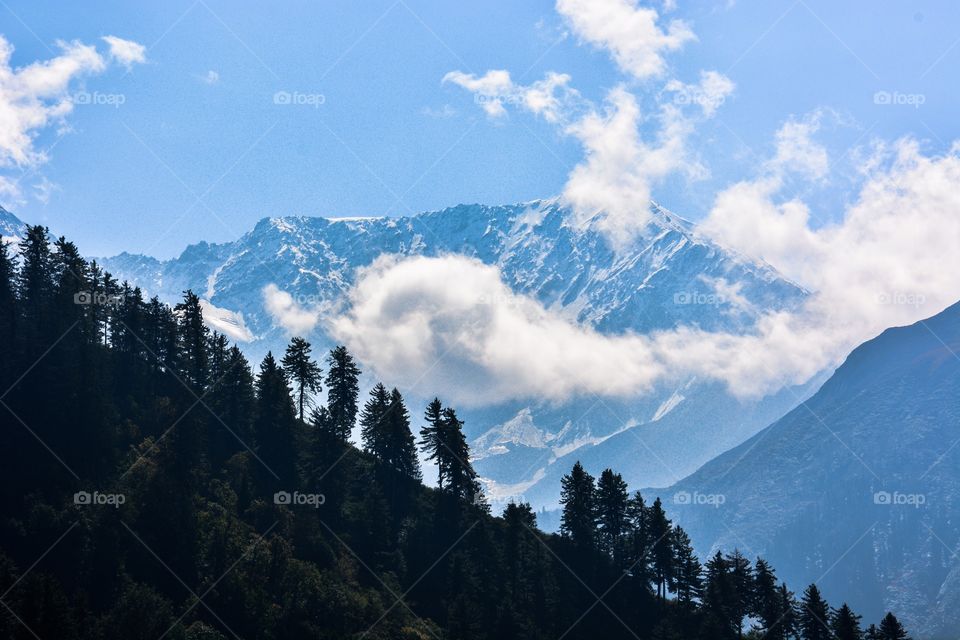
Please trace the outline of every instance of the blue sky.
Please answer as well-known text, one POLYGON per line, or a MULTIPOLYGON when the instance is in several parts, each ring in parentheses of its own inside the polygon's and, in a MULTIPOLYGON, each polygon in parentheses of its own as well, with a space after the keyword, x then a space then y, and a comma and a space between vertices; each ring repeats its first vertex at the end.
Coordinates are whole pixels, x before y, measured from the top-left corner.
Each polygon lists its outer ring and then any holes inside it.
MULTIPOLYGON (((6 0, 0 8, 0 34, 15 48, 10 63, 14 69, 58 55, 57 40, 77 40, 106 49, 100 37, 113 35, 145 45, 145 63, 114 65, 70 83, 70 92, 96 96, 89 104, 76 104, 63 121, 33 131, 35 149, 48 150, 46 161, 1 169, 8 178, 21 180, 21 194, 4 202, 24 220, 44 223, 77 241, 86 254, 99 255, 130 251, 170 257, 198 240, 221 241, 237 238, 261 217, 279 215, 400 215, 467 202, 506 203, 559 194, 584 153, 577 140, 543 118, 513 108, 500 118, 488 118, 469 92, 442 78, 452 70, 479 76, 493 69, 508 69, 515 83, 531 84, 549 71, 565 73, 583 98, 599 106, 612 87, 625 85, 648 114, 668 78, 694 84, 701 70, 717 70, 737 85, 712 118, 698 124, 688 143, 707 172, 695 180, 679 171, 655 183, 651 194, 665 205, 695 220, 707 215, 718 192, 739 180, 752 178, 774 150, 774 134, 785 121, 821 111, 817 140, 832 154, 829 173, 799 186, 820 223, 836 220, 855 195, 855 164, 846 162, 851 147, 912 134, 928 154, 944 153, 958 136, 956 71, 960 60, 960 10, 952 1, 904 2, 759 1, 681 2, 668 13, 656 2, 664 20, 682 19, 698 38, 663 54, 667 68, 659 77, 639 79, 623 72, 605 49, 584 41, 550 2, 423 2, 416 0, 356 2, 163 2, 59 3, 6 0), (276 92, 285 92, 304 104, 274 104, 276 92), (876 92, 886 92, 905 104, 876 104, 876 92), (47 184, 47 198, 34 198, 36 184, 47 184)), ((644 120, 640 128, 655 131, 656 122, 644 120)))

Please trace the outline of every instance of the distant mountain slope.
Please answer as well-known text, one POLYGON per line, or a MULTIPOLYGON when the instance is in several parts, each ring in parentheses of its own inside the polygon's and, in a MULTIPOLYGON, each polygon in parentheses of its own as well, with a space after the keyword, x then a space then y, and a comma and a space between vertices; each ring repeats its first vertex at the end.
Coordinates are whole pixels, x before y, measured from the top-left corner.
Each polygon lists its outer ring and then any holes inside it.
MULTIPOLYGON (((367 266, 383 253, 435 256, 452 253, 471 256, 499 268, 507 285, 571 320, 607 333, 647 332, 683 324, 738 333, 749 331, 761 312, 795 307, 808 294, 767 265, 729 252, 698 235, 694 225, 654 203, 649 206, 650 224, 628 247, 613 251, 596 218, 581 224, 557 199, 503 206, 464 205, 410 217, 337 219, 292 217, 264 219, 238 241, 218 245, 202 243, 187 248, 179 258, 166 261, 126 253, 100 261, 109 271, 172 303, 189 287, 206 300, 205 313, 215 327, 246 343, 245 350, 256 360, 269 349, 282 349, 287 337, 264 310, 261 289, 273 282, 302 305, 330 314, 342 309, 358 268, 367 266)), ((559 406, 517 402, 464 413, 480 471, 494 495, 528 494, 537 507, 556 503, 556 481, 536 487, 538 479, 552 473, 551 462, 583 446, 591 445, 622 431, 657 422, 665 426, 651 442, 668 465, 635 464, 622 469, 631 483, 673 482, 793 407, 797 397, 788 394, 742 405, 716 385, 688 379, 642 398, 625 400, 578 398, 559 406), (679 451, 670 433, 678 427, 691 446, 679 451)), ((321 326, 311 339, 320 350, 332 342, 321 326)), ((646 451, 634 439, 623 436, 631 451, 646 451)))
POLYGON ((890 329, 856 349, 814 396, 763 431, 709 463, 689 477, 661 493, 702 555, 718 548, 737 547, 768 558, 791 585, 818 581, 827 598, 842 596, 869 619, 885 608, 901 614, 921 638, 956 638, 960 632, 960 380, 960 302, 929 319, 910 326, 890 329))

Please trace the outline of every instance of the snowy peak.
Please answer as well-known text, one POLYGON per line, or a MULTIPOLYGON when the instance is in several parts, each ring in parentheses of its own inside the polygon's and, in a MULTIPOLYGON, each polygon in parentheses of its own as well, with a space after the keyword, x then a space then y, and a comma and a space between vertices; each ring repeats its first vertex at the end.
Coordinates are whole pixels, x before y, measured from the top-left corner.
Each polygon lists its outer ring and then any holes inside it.
MULTIPOLYGON (((795 308, 807 293, 766 265, 727 251, 697 233, 696 225, 656 203, 644 203, 647 225, 625 245, 612 245, 601 220, 583 222, 559 197, 507 205, 464 204, 407 217, 335 218, 292 216, 264 218, 234 243, 192 245, 176 259, 164 261, 126 254, 103 260, 105 269, 168 302, 176 302, 187 288, 202 296, 210 325, 242 342, 250 360, 257 361, 269 350, 282 351, 289 337, 266 310, 264 293, 271 284, 308 312, 330 315, 346 308, 358 271, 384 254, 403 256, 465 255, 498 269, 504 284, 566 320, 607 334, 646 333, 686 325, 709 331, 749 333, 762 313, 795 308)), ((608 451, 633 456, 618 466, 636 484, 659 479, 665 468, 676 472, 663 482, 669 483, 749 436, 794 405, 794 396, 776 398, 745 413, 742 403, 700 382, 687 387, 657 389, 643 398, 611 399, 598 406, 588 399, 545 406, 489 399, 493 406, 464 413, 479 474, 500 486, 523 489, 538 506, 553 504, 559 483, 553 475, 569 456, 607 455, 608 451), (653 463, 638 462, 634 429, 643 429, 645 442, 656 440, 653 463)), ((309 337, 318 354, 333 345, 321 322, 309 337)))
POLYGON ((13 214, 0 206, 0 238, 6 242, 17 242, 25 236, 27 225, 13 214))
POLYGON ((575 213, 557 197, 510 205, 465 204, 407 217, 372 217, 326 218, 295 216, 265 218, 239 240, 222 244, 198 243, 187 248, 178 258, 162 262, 125 253, 102 261, 111 272, 172 303, 188 288, 203 293, 210 303, 220 309, 242 314, 252 335, 268 341, 282 337, 264 311, 260 290, 272 283, 309 307, 330 309, 343 303, 359 268, 367 266, 382 254, 434 256, 449 253, 467 255, 499 268, 505 283, 518 293, 528 295, 572 321, 591 326, 603 332, 650 331, 688 324, 708 330, 747 331, 761 312, 793 307, 807 294, 767 265, 729 252, 697 234, 696 225, 656 203, 649 203, 649 222, 627 247, 614 250, 599 224, 572 225, 575 213))

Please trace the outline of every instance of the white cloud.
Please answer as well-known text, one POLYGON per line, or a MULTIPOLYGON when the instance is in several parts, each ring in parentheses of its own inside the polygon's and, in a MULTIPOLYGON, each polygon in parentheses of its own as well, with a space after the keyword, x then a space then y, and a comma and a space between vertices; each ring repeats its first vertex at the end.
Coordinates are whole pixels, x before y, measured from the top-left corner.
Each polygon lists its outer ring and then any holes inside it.
POLYGON ((653 141, 644 140, 641 134, 642 114, 636 97, 621 86, 608 92, 606 111, 593 110, 579 120, 567 126, 566 133, 575 136, 584 147, 585 157, 572 171, 564 188, 564 196, 583 220, 602 213, 600 225, 609 235, 615 245, 623 244, 646 225, 652 188, 669 175, 679 172, 691 179, 702 178, 707 172, 686 146, 689 138, 694 132, 696 120, 684 113, 684 105, 699 104, 703 117, 711 117, 725 97, 733 91, 733 82, 717 72, 704 72, 699 85, 668 84, 667 90, 677 95, 692 96, 699 100, 686 99, 661 103, 658 115, 659 129, 653 141))
MULTIPOLYGON (((811 367, 829 366, 862 341, 891 326, 908 324, 929 316, 960 299, 960 283, 954 275, 960 270, 960 255, 955 246, 960 230, 960 194, 954 186, 960 182, 960 157, 955 149, 943 156, 923 156, 916 142, 905 138, 893 145, 882 145, 865 163, 867 174, 856 201, 846 209, 840 222, 813 229, 808 206, 798 199, 781 200, 779 178, 768 176, 735 184, 718 195, 713 210, 701 226, 702 231, 745 255, 762 258, 815 293, 799 313, 768 318, 751 351, 768 355, 738 372, 741 387, 769 390, 772 378, 799 382, 811 367)), ((816 162, 800 162, 814 180, 825 165, 815 152, 816 162)), ((782 136, 778 136, 777 157, 782 157, 782 136)))
POLYGON ((701 71, 699 84, 687 84, 675 79, 668 82, 665 87, 665 91, 676 93, 673 101, 677 104, 694 104, 700 106, 705 117, 712 117, 729 95, 733 92, 735 85, 728 77, 718 72, 712 71, 701 71))
POLYGON ((204 83, 209 85, 213 85, 218 83, 220 79, 219 73, 214 70, 208 70, 208 72, 201 78, 204 83))
POLYGON ((513 82, 509 72, 505 70, 491 70, 479 77, 459 71, 453 71, 446 74, 441 82, 455 84, 471 92, 477 102, 491 118, 499 118, 508 114, 504 104, 515 105, 537 115, 541 115, 549 122, 557 123, 566 115, 571 103, 579 97, 578 93, 569 87, 570 75, 548 72, 543 79, 528 85, 518 85, 513 82))
POLYGON ((100 38, 108 44, 110 57, 129 69, 136 63, 146 63, 146 47, 136 42, 111 35, 100 38))
POLYGON ((508 71, 502 70, 491 70, 481 77, 477 77, 473 74, 468 74, 458 71, 453 71, 446 74, 442 80, 443 83, 451 82, 466 89, 474 94, 475 98, 489 116, 498 117, 506 115, 506 111, 503 105, 504 98, 512 93, 514 86, 508 71))
POLYGON ((0 35, 0 166, 33 167, 46 161, 44 153, 35 149, 33 143, 36 132, 54 122, 62 123, 73 107, 68 91, 71 82, 82 75, 101 72, 105 67, 104 61, 93 47, 76 42, 68 43, 60 42, 61 54, 47 61, 35 62, 17 69, 12 68, 10 62, 14 47, 0 35))
POLYGON ((822 145, 814 141, 812 136, 820 130, 822 113, 818 111, 800 120, 792 119, 786 122, 776 133, 776 155, 770 163, 773 172, 793 171, 813 180, 823 179, 829 171, 828 153, 822 145))
POLYGON ((319 320, 318 315, 313 311, 301 307, 290 294, 279 289, 276 285, 272 283, 263 288, 262 293, 265 308, 276 323, 292 335, 305 335, 312 331, 319 320))
MULTIPOLYGON (((65 119, 73 110, 74 102, 70 94, 71 85, 82 77, 102 73, 108 64, 95 47, 77 41, 57 43, 61 54, 47 60, 34 62, 19 68, 13 68, 10 61, 15 47, 0 35, 0 168, 34 169, 47 161, 47 155, 35 146, 36 135, 49 126, 57 125, 60 131, 69 130, 65 119)), ((21 190, 16 181, 3 177, 0 194, 15 201, 23 200, 21 190)))
POLYGON ((575 393, 623 394, 636 392, 660 374, 660 365, 647 353, 644 339, 631 336, 610 338, 571 323, 550 312, 533 300, 513 293, 502 281, 497 268, 463 256, 398 258, 385 255, 361 272, 350 294, 351 311, 331 321, 331 335, 344 342, 383 379, 418 381, 418 388, 438 392, 460 404, 479 404, 532 396, 560 399, 575 393))
POLYGON ((34 198, 38 201, 45 205, 49 203, 51 197, 54 192, 60 190, 60 186, 49 180, 46 176, 42 176, 41 179, 32 185, 34 198))
MULTIPOLYGON (((556 9, 567 21, 573 31, 583 40, 608 51, 621 70, 641 80, 662 75, 665 69, 664 53, 679 50, 685 44, 697 38, 686 23, 679 19, 671 20, 665 29, 658 24, 659 15, 655 8, 640 7, 634 0, 557 0, 556 9)), ((667 10, 671 9, 672 3, 667 3, 667 10)))

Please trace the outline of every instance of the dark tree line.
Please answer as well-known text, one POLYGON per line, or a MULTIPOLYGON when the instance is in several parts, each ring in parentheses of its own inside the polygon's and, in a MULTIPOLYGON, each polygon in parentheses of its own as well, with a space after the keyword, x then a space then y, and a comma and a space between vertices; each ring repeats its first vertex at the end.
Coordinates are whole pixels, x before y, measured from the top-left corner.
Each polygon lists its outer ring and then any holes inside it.
POLYGON ((865 631, 850 608, 831 609, 811 585, 799 602, 761 558, 752 563, 738 553, 717 554, 702 566, 683 530, 669 520, 659 499, 648 505, 611 470, 595 481, 579 464, 563 479, 563 535, 543 534, 528 504, 509 504, 499 518, 490 515, 457 411, 435 399, 414 419, 399 390, 378 383, 361 404, 359 366, 345 347, 336 347, 318 362, 308 341, 294 337, 282 357, 266 354, 255 373, 241 350, 204 324, 200 298, 188 290, 173 309, 112 278, 63 238, 52 243, 42 227, 31 227, 15 253, 0 245, 0 550, 0 637, 7 638, 391 638, 735 638, 767 635, 772 638, 898 639, 907 637, 893 615, 865 631), (417 448, 437 469, 437 489, 423 486, 417 448), (358 428, 360 448, 350 441, 358 428))
POLYGON ((637 584, 654 611, 665 612, 652 629, 652 637, 730 639, 753 638, 815 640, 884 640, 908 637, 896 617, 889 613, 878 625, 862 629, 861 620, 845 603, 834 610, 822 597, 815 583, 808 586, 799 601, 783 582, 779 582, 773 569, 762 557, 753 562, 736 550, 726 555, 718 551, 702 565, 685 531, 669 520, 658 497, 648 507, 639 491, 631 496, 621 476, 607 468, 596 481, 578 462, 561 481, 561 534, 574 550, 581 567, 598 553, 607 558, 624 576, 623 581, 637 584))

